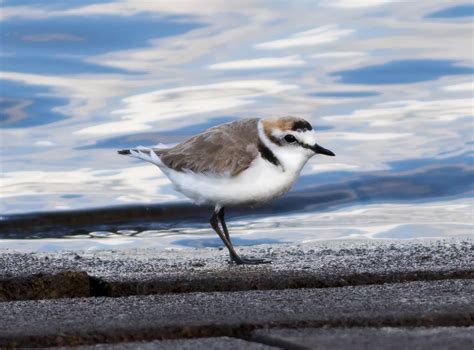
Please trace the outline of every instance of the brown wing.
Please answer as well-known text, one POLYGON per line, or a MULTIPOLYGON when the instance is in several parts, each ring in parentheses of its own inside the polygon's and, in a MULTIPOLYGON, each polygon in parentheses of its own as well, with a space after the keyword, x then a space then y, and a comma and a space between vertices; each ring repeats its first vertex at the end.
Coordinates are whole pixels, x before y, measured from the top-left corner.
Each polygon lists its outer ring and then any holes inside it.
POLYGON ((173 169, 179 171, 189 170, 198 173, 212 172, 217 173, 228 173, 232 175, 236 175, 248 168, 258 154, 258 134, 257 127, 258 119, 245 119, 220 125, 209 129, 170 149, 165 149, 155 150, 164 164, 173 169))

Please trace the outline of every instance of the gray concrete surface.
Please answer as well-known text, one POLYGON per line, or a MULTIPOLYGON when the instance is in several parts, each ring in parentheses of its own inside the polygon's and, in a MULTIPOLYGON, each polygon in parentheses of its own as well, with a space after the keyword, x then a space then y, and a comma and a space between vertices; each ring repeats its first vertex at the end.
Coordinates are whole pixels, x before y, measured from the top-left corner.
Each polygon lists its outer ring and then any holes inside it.
POLYGON ((252 333, 254 340, 286 348, 297 349, 332 350, 348 349, 355 350, 377 349, 392 350, 407 349, 414 350, 472 350, 474 346, 474 327, 461 327, 409 328, 403 327, 397 328, 391 327, 373 328, 369 327, 365 328, 314 328, 257 330, 252 333))
POLYGON ((436 280, 450 278, 474 278, 474 247, 473 240, 452 239, 443 241, 347 241, 315 242, 302 245, 265 245, 250 247, 239 247, 241 254, 265 257, 273 260, 273 264, 256 266, 236 266, 227 263, 228 258, 226 250, 210 249, 192 249, 180 251, 161 251, 151 250, 71 252, 48 254, 23 254, 0 250, 0 300, 16 300, 82 296, 86 293, 92 296, 121 296, 177 292, 259 290, 295 288, 315 288, 419 280, 436 280), (92 278, 84 280, 82 272, 86 272, 92 278), (61 289, 55 289, 53 285, 61 285, 61 289), (57 275, 66 271, 68 275, 57 275), (76 276, 73 272, 81 272, 76 276), (55 283, 47 282, 54 279, 55 283))
POLYGON ((474 280, 446 280, 441 281, 398 283, 377 285, 314 289, 230 292, 193 293, 112 298, 91 298, 57 299, 34 301, 17 301, 0 303, 0 346, 36 346, 90 344, 96 343, 161 339, 224 336, 249 336, 249 332, 255 329, 269 327, 310 327, 333 326, 353 327, 412 326, 472 326, 474 316, 474 280))
POLYGON ((56 347, 55 350, 139 350, 216 350, 271 350, 275 350, 280 348, 235 338, 223 337, 212 337, 210 338, 182 339, 176 340, 166 340, 147 342, 137 342, 106 344, 99 344, 86 346, 68 347, 56 347))

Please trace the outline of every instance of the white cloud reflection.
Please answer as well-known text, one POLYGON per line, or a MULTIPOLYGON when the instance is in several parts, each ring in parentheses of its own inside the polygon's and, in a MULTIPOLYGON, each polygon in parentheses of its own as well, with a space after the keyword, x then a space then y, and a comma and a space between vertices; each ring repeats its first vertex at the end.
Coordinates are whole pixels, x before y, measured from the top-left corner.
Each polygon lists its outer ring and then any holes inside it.
POLYGON ((350 0, 333 0, 326 2, 327 6, 336 7, 345 9, 349 9, 362 8, 378 6, 383 5, 389 3, 393 3, 396 1, 394 0, 356 0, 358 1, 350 0))
POLYGON ((106 107, 108 102, 115 97, 125 93, 131 89, 143 86, 149 84, 145 79, 132 77, 126 80, 122 77, 114 75, 103 75, 99 74, 95 75, 82 74, 64 76, 35 74, 14 72, 0 72, 0 79, 15 81, 30 85, 50 87, 53 91, 48 95, 58 97, 68 97, 69 103, 55 107, 51 110, 74 117, 85 117, 95 113, 102 108, 106 107))
POLYGON ((45 140, 39 140, 35 142, 35 145, 41 147, 50 147, 57 146, 57 144, 51 141, 45 140))
POLYGON ((364 52, 354 51, 343 51, 337 52, 330 52, 314 54, 309 56, 309 57, 319 59, 343 58, 360 57, 367 56, 368 54, 364 52))
MULTIPOLYGON (((49 199, 56 206, 75 202, 60 197, 78 193, 82 196, 94 198, 94 206, 102 204, 100 197, 107 192, 107 198, 115 198, 116 202, 145 202, 145 203, 174 200, 180 197, 173 193, 167 194, 162 193, 163 187, 170 187, 169 181, 155 166, 143 165, 129 168, 100 170, 87 168, 81 168, 70 171, 19 171, 2 173, 0 177, 1 190, 0 197, 4 199, 26 196, 40 196, 49 199)), ((4 212, 8 212, 8 203, 4 203, 4 212)), ((33 212, 40 208, 27 208, 33 212)), ((31 205, 35 205, 35 201, 31 201, 31 205)))
POLYGON ((463 92, 465 91, 470 92, 474 91, 474 82, 472 81, 470 82, 462 83, 458 84, 450 85, 442 87, 443 90, 453 92, 463 92))
POLYGON ((336 25, 325 25, 327 26, 320 27, 305 31, 296 33, 286 38, 261 43, 256 45, 257 48, 264 49, 283 49, 302 46, 311 46, 329 43, 337 40, 352 33, 354 31, 350 29, 341 29, 336 25))
MULTIPOLYGON (((229 109, 248 104, 254 103, 256 98, 260 96, 276 94, 297 88, 296 85, 283 84, 274 80, 243 80, 237 81, 160 90, 128 97, 123 100, 124 107, 111 113, 120 116, 121 121, 101 124, 78 130, 77 134, 110 134, 148 129, 152 126, 147 123, 170 120, 174 118, 229 109)), ((160 127, 160 131, 167 128, 166 127, 160 127)), ((176 126, 168 123, 168 127, 176 126)))
POLYGON ((367 171, 367 169, 355 164, 341 163, 332 163, 324 164, 312 162, 303 169, 302 175, 308 175, 327 172, 353 171, 367 171))
POLYGON ((234 12, 238 13, 253 12, 259 7, 264 10, 262 5, 265 1, 257 1, 245 0, 234 3, 223 2, 219 0, 186 0, 177 2, 163 1, 150 1, 120 0, 103 3, 99 2, 88 5, 62 9, 59 3, 46 6, 3 6, 0 15, 0 20, 5 20, 16 17, 23 18, 47 18, 69 16, 95 16, 99 15, 112 16, 133 16, 141 14, 170 15, 187 15, 192 14, 206 16, 213 15, 223 12, 234 12))
MULTIPOLYGON (((427 121, 436 122, 447 122, 473 115, 472 103, 472 99, 445 99, 443 100, 411 100, 393 101, 376 104, 373 108, 365 109, 359 109, 352 112, 349 117, 355 120, 366 120, 370 126, 388 126, 403 123, 411 128, 416 124, 426 123, 427 121)), ((348 114, 336 116, 326 117, 324 119, 329 120, 335 118, 347 118, 348 114)))
POLYGON ((209 69, 218 70, 234 70, 257 69, 269 69, 276 68, 298 66, 303 65, 307 62, 301 59, 299 55, 292 55, 294 56, 280 57, 274 57, 260 58, 245 60, 241 60, 225 62, 214 64, 209 66, 209 69))

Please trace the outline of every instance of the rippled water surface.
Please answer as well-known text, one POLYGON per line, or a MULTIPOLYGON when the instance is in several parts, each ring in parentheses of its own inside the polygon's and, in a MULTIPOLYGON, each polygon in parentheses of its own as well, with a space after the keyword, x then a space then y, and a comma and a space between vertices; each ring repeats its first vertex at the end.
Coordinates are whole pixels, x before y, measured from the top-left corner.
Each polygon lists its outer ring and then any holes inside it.
MULTIPOLYGON (((174 144, 213 125, 241 118, 298 115, 310 120, 319 134, 320 144, 336 152, 336 157, 315 157, 307 164, 291 193, 273 204, 253 211, 229 213, 236 245, 358 238, 430 238, 472 235, 474 174, 473 27, 474 6, 468 2, 448 1, 407 2, 386 0, 269 2, 188 1, 172 2, 132 1, 3 1, 0 5, 1 64, 0 87, 1 168, 0 213, 0 247, 26 251, 39 250, 151 247, 174 248, 221 245, 207 225, 207 213, 194 220, 149 219, 126 224, 108 216, 102 224, 72 226, 71 222, 49 222, 48 230, 32 225, 22 232, 25 214, 63 211, 73 217, 90 208, 164 205, 186 201, 156 167, 116 154, 115 149, 139 145, 174 144), (7 223, 20 219, 17 230, 7 223)), ((50 217, 34 214, 38 225, 50 217)), ((109 214, 126 218, 122 211, 109 214)))

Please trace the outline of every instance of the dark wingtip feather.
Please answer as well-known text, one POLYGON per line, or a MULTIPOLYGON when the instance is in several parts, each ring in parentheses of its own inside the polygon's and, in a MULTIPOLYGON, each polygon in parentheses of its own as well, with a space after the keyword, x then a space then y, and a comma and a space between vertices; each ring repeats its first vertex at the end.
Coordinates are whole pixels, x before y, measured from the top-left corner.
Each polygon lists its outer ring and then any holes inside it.
POLYGON ((129 149, 126 149, 122 150, 118 150, 117 153, 121 155, 127 155, 131 154, 130 150, 129 149))

